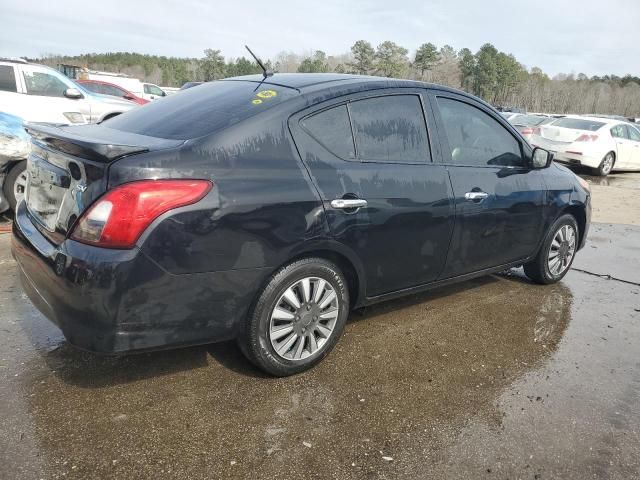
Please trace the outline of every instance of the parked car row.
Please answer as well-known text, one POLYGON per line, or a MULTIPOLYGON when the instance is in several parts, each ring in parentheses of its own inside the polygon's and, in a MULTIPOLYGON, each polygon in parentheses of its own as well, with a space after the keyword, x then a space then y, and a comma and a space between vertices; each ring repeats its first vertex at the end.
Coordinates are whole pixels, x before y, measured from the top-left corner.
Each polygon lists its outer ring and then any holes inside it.
POLYGON ((614 171, 640 171, 640 125, 623 117, 612 115, 568 115, 559 117, 543 114, 517 114, 507 117, 508 121, 514 125, 531 145, 543 148, 553 153, 556 161, 571 165, 589 167, 596 175, 605 176, 614 171))

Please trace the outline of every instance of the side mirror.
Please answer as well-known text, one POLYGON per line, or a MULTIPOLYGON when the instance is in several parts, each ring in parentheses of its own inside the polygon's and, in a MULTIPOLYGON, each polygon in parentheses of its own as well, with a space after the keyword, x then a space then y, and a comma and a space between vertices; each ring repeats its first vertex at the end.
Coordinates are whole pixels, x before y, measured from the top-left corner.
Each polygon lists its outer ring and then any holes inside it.
POLYGON ((538 147, 535 147, 532 154, 532 167, 535 169, 541 169, 548 168, 551 164, 553 160, 553 154, 548 151, 538 147))
POLYGON ((83 98, 83 95, 78 89, 74 88, 69 88, 64 91, 64 96, 70 99, 78 99, 83 98))

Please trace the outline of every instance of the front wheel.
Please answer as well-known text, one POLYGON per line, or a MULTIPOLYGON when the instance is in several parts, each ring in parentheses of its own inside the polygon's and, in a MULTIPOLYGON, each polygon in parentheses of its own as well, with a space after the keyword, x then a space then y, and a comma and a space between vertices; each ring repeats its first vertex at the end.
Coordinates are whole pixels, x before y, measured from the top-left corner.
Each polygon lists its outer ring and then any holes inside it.
POLYGON ((320 258, 305 258, 287 265, 274 274, 259 296, 238 341, 240 348, 250 361, 265 372, 277 376, 287 376, 307 370, 321 361, 334 347, 342 333, 349 312, 349 294, 344 276, 335 264, 320 258))
POLYGON ((578 227, 575 219, 571 214, 566 214, 557 219, 549 230, 541 248, 534 260, 524 265, 524 270, 527 276, 536 283, 545 284, 555 283, 563 278, 569 270, 574 259, 578 244, 578 227))

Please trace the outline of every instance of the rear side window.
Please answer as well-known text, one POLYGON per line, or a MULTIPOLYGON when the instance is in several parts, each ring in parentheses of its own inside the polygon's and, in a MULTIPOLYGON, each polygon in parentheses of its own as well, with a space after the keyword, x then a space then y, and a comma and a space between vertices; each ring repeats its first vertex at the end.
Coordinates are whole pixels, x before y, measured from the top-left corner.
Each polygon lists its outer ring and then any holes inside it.
POLYGON ((364 161, 377 161, 395 163, 413 163, 430 161, 430 153, 425 120, 420 100, 417 95, 391 95, 382 97, 369 98, 352 102, 349 107, 355 138, 358 157, 364 161))
POLYGON ((489 115, 476 107, 460 101, 442 97, 438 97, 437 102, 445 131, 451 151, 451 161, 455 164, 471 166, 507 166, 520 167, 525 165, 521 152, 520 143, 497 121, 489 115))
POLYGON ((613 127, 612 127, 610 131, 612 136, 615 138, 620 138, 624 139, 627 138, 627 134, 626 129, 624 125, 617 125, 613 127))
POLYGON ((14 68, 12 66, 0 65, 0 91, 17 92, 16 81, 14 72, 14 68))
POLYGON ((325 148, 337 156, 343 159, 355 159, 355 151, 347 107, 346 105, 341 105, 320 112, 304 119, 301 123, 302 127, 317 141, 325 148))
POLYGON ((591 120, 570 118, 562 118, 552 123, 553 127, 558 127, 581 130, 596 131, 606 124, 605 123, 591 120))
POLYGON ((268 109, 297 94, 296 90, 278 86, 245 81, 214 81, 203 84, 197 88, 182 90, 157 102, 152 102, 139 109, 134 109, 107 120, 102 125, 115 129, 154 137, 181 140, 185 140, 204 136, 238 123, 252 116, 268 109))

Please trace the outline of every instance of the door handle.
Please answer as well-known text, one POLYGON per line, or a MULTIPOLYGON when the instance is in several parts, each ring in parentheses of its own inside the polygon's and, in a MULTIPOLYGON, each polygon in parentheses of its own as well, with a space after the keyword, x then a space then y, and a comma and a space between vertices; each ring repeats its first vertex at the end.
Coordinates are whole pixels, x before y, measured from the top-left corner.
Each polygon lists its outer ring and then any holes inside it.
POLYGON ((363 208, 367 207, 367 201, 363 199, 335 199, 331 201, 331 207, 337 209, 356 209, 363 208))
POLYGON ((470 201, 479 202, 483 200, 489 196, 489 194, 485 192, 468 192, 466 193, 465 194, 465 200, 470 201))

